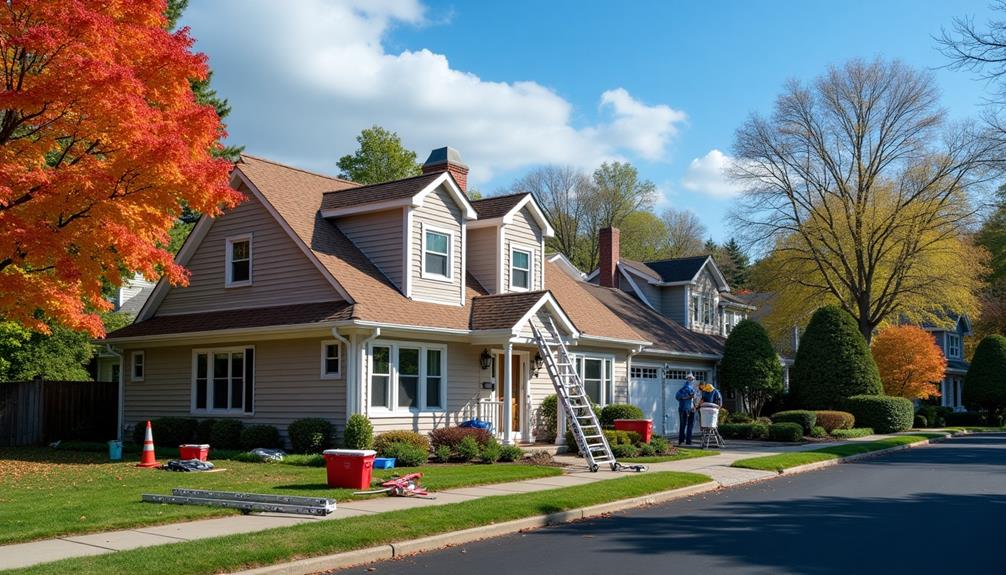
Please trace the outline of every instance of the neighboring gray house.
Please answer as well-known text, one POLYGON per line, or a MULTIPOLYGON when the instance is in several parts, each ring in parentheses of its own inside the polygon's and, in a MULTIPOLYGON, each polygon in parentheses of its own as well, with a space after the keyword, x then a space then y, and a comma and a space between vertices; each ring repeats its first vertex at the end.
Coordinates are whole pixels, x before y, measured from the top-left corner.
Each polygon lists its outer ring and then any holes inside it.
POLYGON ((966 315, 949 314, 948 321, 953 326, 928 324, 920 326, 932 333, 947 360, 947 367, 945 375, 940 384, 940 405, 959 411, 966 411, 962 401, 962 392, 965 378, 969 365, 964 359, 964 338, 973 334, 972 323, 966 315))
MULTIPOLYGON (((144 278, 142 274, 136 273, 132 278, 124 280, 123 283, 109 300, 113 305, 112 311, 124 313, 135 318, 143 307, 153 291, 156 284, 144 278)), ((93 375, 97 381, 118 381, 121 368, 121 358, 116 354, 111 352, 104 346, 100 346, 94 356, 93 375)))

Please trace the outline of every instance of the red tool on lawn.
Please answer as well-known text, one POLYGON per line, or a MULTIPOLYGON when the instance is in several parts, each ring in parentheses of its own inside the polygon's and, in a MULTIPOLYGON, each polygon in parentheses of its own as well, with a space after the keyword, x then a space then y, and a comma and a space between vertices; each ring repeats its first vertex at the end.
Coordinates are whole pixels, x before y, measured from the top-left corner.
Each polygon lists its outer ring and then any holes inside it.
POLYGON ((366 491, 354 492, 354 495, 362 495, 386 493, 390 496, 405 497, 417 497, 427 499, 435 499, 418 483, 423 473, 414 473, 399 477, 395 477, 381 484, 381 489, 366 491))

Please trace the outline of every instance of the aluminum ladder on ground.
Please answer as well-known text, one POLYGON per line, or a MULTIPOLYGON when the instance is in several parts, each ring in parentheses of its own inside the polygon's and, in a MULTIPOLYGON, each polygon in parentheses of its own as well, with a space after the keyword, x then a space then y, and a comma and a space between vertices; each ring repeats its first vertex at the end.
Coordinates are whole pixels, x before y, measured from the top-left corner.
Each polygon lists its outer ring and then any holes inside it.
POLYGON ((551 317, 548 317, 549 326, 538 325, 535 318, 531 318, 530 325, 548 374, 556 391, 557 397, 565 412, 567 423, 577 443, 580 453, 584 455, 591 472, 596 472, 601 464, 608 464, 614 471, 620 467, 613 454, 586 392, 585 388, 565 345, 562 341, 551 317))

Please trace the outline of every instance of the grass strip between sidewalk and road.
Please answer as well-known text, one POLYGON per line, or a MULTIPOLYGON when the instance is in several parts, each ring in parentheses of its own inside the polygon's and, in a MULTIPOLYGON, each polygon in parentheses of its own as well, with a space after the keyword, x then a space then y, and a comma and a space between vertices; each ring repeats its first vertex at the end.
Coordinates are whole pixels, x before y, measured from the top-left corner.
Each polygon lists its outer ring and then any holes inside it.
POLYGON ((247 534, 234 535, 63 560, 5 572, 22 575, 128 575, 154 570, 160 575, 193 575, 228 572, 365 548, 535 516, 564 511, 696 485, 712 481, 708 476, 682 472, 653 472, 600 481, 583 485, 528 493, 486 497, 460 503, 416 508, 331 521, 319 521, 247 534))
POLYGON ((806 451, 791 452, 759 457, 738 460, 732 463, 732 467, 778 472, 802 465, 837 459, 915 443, 929 439, 946 437, 940 433, 918 433, 920 434, 901 435, 868 442, 851 443, 806 451))

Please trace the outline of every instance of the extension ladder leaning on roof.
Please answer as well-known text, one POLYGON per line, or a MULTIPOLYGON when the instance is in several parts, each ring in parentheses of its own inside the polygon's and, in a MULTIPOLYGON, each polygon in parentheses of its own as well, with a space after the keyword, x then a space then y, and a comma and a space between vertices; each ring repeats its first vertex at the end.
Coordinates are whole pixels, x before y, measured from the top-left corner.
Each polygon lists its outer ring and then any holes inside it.
POLYGON ((531 318, 530 325, 550 378, 556 391, 557 398, 567 417, 567 422, 580 451, 584 456, 591 472, 596 472, 601 464, 608 464, 614 472, 624 467, 639 471, 645 470, 645 466, 623 466, 616 461, 579 375, 565 345, 562 341, 551 317, 548 317, 549 326, 540 325, 536 318, 531 318))

